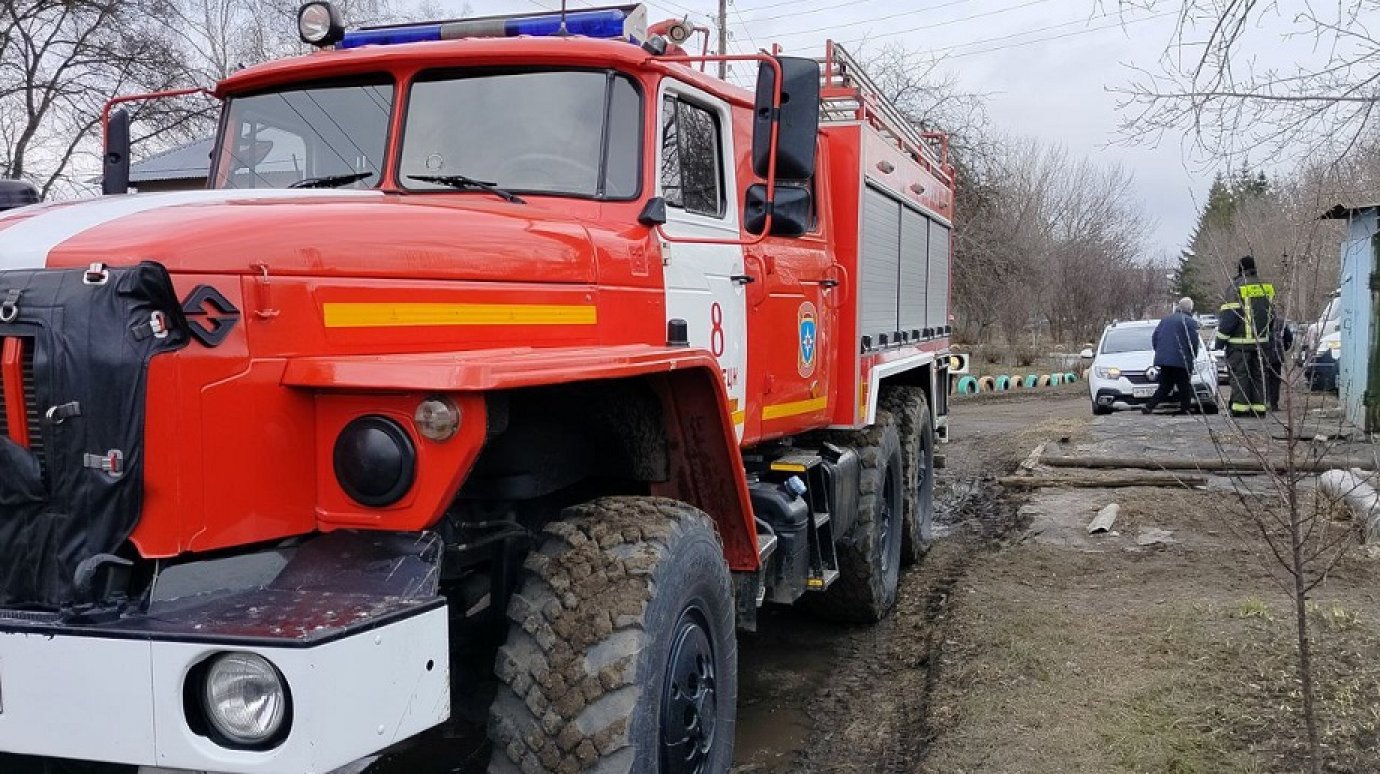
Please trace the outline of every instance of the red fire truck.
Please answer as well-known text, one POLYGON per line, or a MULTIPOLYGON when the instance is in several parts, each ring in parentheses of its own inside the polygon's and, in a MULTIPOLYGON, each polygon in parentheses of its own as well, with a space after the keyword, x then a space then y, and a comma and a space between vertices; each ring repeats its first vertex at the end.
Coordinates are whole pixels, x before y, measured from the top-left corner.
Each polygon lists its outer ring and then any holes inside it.
POLYGON ((41 767, 69 758, 118 766, 234 772, 324 772, 373 755, 482 705, 496 771, 726 772, 731 761, 737 688, 735 631, 754 628, 763 604, 798 604, 835 619, 876 622, 893 606, 901 564, 920 559, 930 539, 935 441, 945 438, 954 175, 943 136, 918 134, 837 44, 817 60, 768 54, 735 58, 759 71, 755 94, 704 72, 718 58, 685 52, 696 31, 674 20, 649 28, 642 6, 347 30, 327 2, 301 6, 299 32, 316 53, 241 70, 214 88, 223 105, 207 191, 128 195, 128 116, 110 114, 104 198, 26 206, 0 216, 0 752, 41 767))

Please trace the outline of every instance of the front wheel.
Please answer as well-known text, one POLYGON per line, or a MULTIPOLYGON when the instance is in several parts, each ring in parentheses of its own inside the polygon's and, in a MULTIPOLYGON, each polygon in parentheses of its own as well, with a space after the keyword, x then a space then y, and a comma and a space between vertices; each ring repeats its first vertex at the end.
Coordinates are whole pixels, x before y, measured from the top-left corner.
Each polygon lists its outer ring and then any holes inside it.
POLYGON ((1105 406, 1094 403, 1092 405, 1092 413, 1097 416, 1110 415, 1114 410, 1112 406, 1105 406))
POLYGON ((704 513, 677 501, 647 497, 610 497, 569 508, 544 531, 542 543, 525 561, 522 584, 509 605, 510 633, 495 662, 500 685, 490 716, 491 772, 654 772, 658 774, 713 774, 727 771, 732 763, 737 692, 735 616, 731 579, 713 523, 704 513))

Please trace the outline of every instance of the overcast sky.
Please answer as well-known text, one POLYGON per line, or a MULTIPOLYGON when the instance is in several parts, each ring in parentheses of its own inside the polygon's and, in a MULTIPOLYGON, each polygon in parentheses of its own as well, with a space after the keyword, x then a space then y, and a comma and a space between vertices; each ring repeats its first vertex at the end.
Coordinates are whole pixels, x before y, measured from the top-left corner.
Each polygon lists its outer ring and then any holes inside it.
MULTIPOLYGON (((1133 172, 1140 200, 1156 225, 1146 253, 1173 256, 1187 242, 1216 165, 1196 154, 1181 134, 1167 136, 1157 147, 1129 146, 1118 142, 1118 97, 1107 89, 1126 85, 1132 78, 1130 64, 1154 69, 1174 36, 1176 1, 1160 0, 1152 9, 1119 11, 1115 0, 981 0, 737 0, 729 7, 733 49, 747 52, 779 41, 790 54, 821 55, 827 38, 857 46, 864 40, 874 47, 894 40, 915 51, 940 53, 965 90, 986 94, 989 116, 996 130, 1064 144, 1074 153, 1125 166, 1133 172)), ((1291 66, 1291 60, 1310 53, 1283 40, 1291 19, 1290 0, 1281 0, 1254 29, 1258 55, 1268 65, 1291 66)), ((443 3, 450 11, 484 15, 558 6, 560 0, 451 0, 443 3)), ((708 25, 716 0, 658 0, 650 3, 653 20, 690 15, 693 21, 708 25)), ((569 0, 571 8, 608 4, 589 0, 569 0)))

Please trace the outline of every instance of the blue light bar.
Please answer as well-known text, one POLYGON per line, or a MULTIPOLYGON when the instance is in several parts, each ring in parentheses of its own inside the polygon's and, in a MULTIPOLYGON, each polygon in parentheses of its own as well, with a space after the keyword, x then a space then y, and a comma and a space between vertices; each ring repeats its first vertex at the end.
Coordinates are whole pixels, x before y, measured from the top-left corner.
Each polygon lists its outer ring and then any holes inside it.
MULTIPOLYGON (((560 14, 544 14, 536 16, 505 16, 369 28, 346 32, 337 48, 347 49, 370 45, 389 45, 428 41, 481 37, 557 36, 562 34, 562 18, 560 14)), ((639 44, 647 38, 647 8, 642 5, 587 9, 569 12, 564 17, 564 34, 605 39, 623 39, 639 44)))

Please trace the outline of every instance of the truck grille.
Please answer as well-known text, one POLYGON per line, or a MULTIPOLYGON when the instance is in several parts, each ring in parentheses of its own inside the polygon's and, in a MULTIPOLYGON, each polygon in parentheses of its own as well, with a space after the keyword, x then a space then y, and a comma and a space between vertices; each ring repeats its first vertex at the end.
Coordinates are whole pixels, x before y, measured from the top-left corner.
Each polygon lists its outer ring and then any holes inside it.
POLYGON ((30 449, 38 458, 46 471, 46 457, 42 431, 41 415, 37 403, 37 397, 32 340, 18 337, 0 338, 0 434, 30 449))

